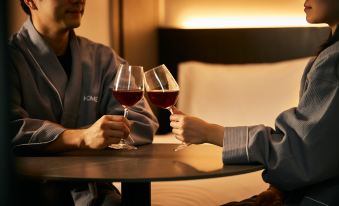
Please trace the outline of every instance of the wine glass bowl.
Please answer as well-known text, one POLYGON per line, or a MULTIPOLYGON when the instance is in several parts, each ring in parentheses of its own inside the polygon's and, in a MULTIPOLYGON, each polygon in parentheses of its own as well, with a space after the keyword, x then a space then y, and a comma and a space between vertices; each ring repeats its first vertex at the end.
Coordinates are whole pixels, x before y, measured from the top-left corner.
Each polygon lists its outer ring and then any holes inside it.
MULTIPOLYGON (((120 64, 118 68, 117 73, 113 81, 112 93, 116 100, 123 106, 124 110, 124 117, 127 118, 128 112, 128 108, 134 105, 143 98, 144 85, 144 81, 143 66, 132 66, 125 64, 120 64)), ((125 139, 121 139, 118 144, 113 144, 108 147, 118 149, 136 149, 138 148, 128 143, 125 139)), ((134 141, 133 139, 129 134, 129 138, 133 143, 134 141)))
MULTIPOLYGON (((146 91, 149 99, 153 104, 157 106, 162 108, 167 109, 173 114, 172 108, 177 101, 179 93, 179 86, 174 78, 170 72, 164 64, 156 67, 145 72, 146 91)), ((183 142, 173 151, 177 151, 185 148, 191 144, 183 142)))
POLYGON ((178 98, 179 92, 180 91, 169 91, 155 90, 151 90, 153 91, 148 91, 147 94, 151 102, 155 105, 162 108, 170 110, 171 113, 173 114, 171 107, 175 104, 178 98))
POLYGON ((167 109, 173 114, 172 108, 175 104, 178 98, 179 92, 179 87, 177 83, 165 65, 161 65, 145 72, 146 90, 148 96, 150 101, 155 105, 162 108, 167 109))
POLYGON ((117 90, 113 90, 113 95, 121 105, 125 108, 132 106, 138 102, 142 97, 143 95, 143 91, 139 90, 117 90))

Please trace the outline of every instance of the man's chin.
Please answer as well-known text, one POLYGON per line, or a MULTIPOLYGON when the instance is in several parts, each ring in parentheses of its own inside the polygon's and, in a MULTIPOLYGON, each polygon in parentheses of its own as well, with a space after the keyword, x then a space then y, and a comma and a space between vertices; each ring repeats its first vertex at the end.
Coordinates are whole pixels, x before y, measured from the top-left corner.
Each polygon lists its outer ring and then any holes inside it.
POLYGON ((79 27, 80 27, 81 23, 79 22, 71 22, 67 24, 67 28, 70 29, 75 29, 79 27))
POLYGON ((80 23, 73 26, 75 27, 72 28, 76 29, 74 28, 79 28, 81 24, 80 23))

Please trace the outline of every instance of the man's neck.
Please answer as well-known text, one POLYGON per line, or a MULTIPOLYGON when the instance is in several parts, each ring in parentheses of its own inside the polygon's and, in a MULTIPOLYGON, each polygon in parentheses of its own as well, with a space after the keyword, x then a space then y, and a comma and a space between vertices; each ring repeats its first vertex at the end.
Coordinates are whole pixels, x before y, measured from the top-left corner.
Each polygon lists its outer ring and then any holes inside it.
POLYGON ((53 34, 46 35, 42 34, 43 37, 48 43, 51 47, 57 56, 59 56, 65 53, 66 51, 69 39, 69 31, 65 32, 62 32, 64 33, 58 34, 56 33, 52 35, 53 34))
POLYGON ((39 25, 39 21, 36 21, 33 17, 32 21, 34 26, 39 33, 43 38, 49 45, 53 50, 57 56, 64 54, 67 48, 68 43, 69 39, 69 35, 70 31, 68 30, 59 30, 52 26, 44 26, 40 24, 39 25))

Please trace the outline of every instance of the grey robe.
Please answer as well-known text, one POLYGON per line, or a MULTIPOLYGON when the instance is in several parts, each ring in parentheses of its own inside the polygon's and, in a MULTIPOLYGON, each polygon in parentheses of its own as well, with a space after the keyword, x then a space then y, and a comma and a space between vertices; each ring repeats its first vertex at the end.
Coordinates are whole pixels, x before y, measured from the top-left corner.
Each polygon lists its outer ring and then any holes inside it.
POLYGON ((277 118, 275 124, 275 129, 261 125, 242 127, 226 127, 224 131, 223 154, 223 160, 225 164, 232 163, 252 163, 257 162, 264 165, 263 179, 267 182, 281 189, 295 194, 299 192, 300 196, 298 204, 305 205, 339 205, 339 183, 338 179, 339 175, 339 42, 337 42, 320 53, 318 57, 307 65, 301 81, 300 97, 298 106, 287 110, 281 113, 277 118))
MULTIPOLYGON (((71 33, 70 44, 73 62, 71 75, 69 80, 57 57, 34 28, 30 20, 27 20, 19 32, 12 37, 9 44, 12 67, 11 74, 12 79, 11 102, 11 123, 17 134, 12 141, 14 149, 21 149, 38 147, 54 140, 67 128, 81 128, 92 124, 104 114, 123 114, 123 108, 112 96, 111 88, 117 65, 125 61, 115 54, 111 48, 95 43, 71 33)), ((128 119, 133 121, 132 134, 137 144, 151 143, 154 134, 158 126, 157 122, 146 101, 142 100, 129 110, 128 119)))
MULTIPOLYGON (((103 115, 108 114, 123 115, 123 107, 113 98, 111 88, 118 63, 127 63, 110 48, 101 44, 95 43, 85 38, 76 36, 72 30, 70 37, 70 46, 72 57, 72 66, 69 80, 56 55, 35 29, 30 19, 28 19, 17 34, 13 35, 9 42, 10 59, 11 67, 10 73, 11 77, 11 128, 14 133, 14 137, 12 141, 13 149, 17 152, 39 152, 39 148, 53 141, 67 128, 82 128, 92 124, 103 115)), ((157 121, 148 104, 145 100, 141 100, 129 110, 128 119, 133 121, 132 132, 136 145, 151 143, 158 126, 157 121)))

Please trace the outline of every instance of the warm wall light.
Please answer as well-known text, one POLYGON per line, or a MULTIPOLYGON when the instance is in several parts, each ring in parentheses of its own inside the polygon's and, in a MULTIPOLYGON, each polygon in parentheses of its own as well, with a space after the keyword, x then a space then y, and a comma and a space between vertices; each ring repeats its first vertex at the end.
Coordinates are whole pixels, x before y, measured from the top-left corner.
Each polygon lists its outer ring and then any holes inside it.
MULTIPOLYGON (((275 16, 246 16, 236 17, 209 17, 199 18, 199 17, 183 19, 180 27, 188 29, 199 28, 250 28, 271 27, 307 27, 312 25, 307 23, 304 17, 297 17, 275 16)), ((322 24, 317 26, 323 26, 322 24)))
POLYGON ((165 27, 190 28, 241 28, 274 27, 314 27, 315 25, 307 24, 304 9, 304 0, 284 0, 283 2, 279 1, 265 0, 238 0, 234 1, 230 0, 159 0, 159 25, 165 27))

